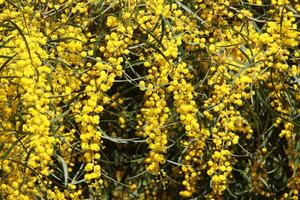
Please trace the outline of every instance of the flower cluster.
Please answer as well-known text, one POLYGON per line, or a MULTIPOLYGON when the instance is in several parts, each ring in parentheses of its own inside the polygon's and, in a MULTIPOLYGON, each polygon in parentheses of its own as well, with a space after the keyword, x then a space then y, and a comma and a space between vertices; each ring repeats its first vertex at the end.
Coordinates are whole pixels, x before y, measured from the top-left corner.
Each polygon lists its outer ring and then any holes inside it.
POLYGON ((300 0, 214 0, 179 0, 175 1, 157 0, 0 0, 0 199, 14 200, 47 199, 181 199, 299 199, 300 165, 298 161, 300 152, 300 101, 299 22, 300 0))

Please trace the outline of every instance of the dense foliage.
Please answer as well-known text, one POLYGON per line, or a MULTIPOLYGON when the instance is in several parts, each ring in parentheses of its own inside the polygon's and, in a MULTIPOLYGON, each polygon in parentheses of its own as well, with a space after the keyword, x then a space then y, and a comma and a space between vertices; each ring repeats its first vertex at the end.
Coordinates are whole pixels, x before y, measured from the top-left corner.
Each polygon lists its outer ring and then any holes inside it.
POLYGON ((299 30, 300 0, 46 0, 0 0, 0 199, 15 200, 50 199, 268 199, 298 199, 300 187, 300 91, 299 30))

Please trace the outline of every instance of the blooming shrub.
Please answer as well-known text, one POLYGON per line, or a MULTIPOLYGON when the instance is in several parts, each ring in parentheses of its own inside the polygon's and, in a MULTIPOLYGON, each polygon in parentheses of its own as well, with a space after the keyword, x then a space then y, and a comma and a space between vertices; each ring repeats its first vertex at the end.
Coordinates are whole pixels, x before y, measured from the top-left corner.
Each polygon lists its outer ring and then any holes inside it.
POLYGON ((300 5, 299 0, 86 0, 0 0, 0 198, 10 200, 53 199, 264 199, 298 199, 300 187, 300 108, 299 21, 300 5))

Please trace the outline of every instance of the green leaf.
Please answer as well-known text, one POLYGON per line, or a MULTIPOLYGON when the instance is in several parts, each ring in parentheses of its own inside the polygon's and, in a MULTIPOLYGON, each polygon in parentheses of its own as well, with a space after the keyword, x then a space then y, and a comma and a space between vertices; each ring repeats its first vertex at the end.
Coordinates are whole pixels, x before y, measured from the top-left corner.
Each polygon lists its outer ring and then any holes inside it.
POLYGON ((29 46, 25 36, 23 32, 19 26, 17 24, 10 20, 5 20, 4 22, 6 21, 12 24, 14 27, 19 33, 23 39, 25 43, 27 51, 28 51, 30 59, 32 59, 32 58, 29 46))
POLYGON ((57 155, 56 156, 57 158, 60 162, 62 164, 64 176, 64 185, 67 186, 68 184, 68 176, 69 178, 68 172, 68 168, 67 164, 63 158, 61 156, 57 155))
POLYGON ((17 54, 15 54, 15 55, 9 58, 2 64, 0 68, 0 73, 6 66, 17 54))
POLYGON ((22 135, 19 139, 18 137, 18 140, 15 141, 8 149, 1 157, 1 159, 6 159, 11 152, 18 144, 19 143, 20 143, 22 139, 26 137, 28 134, 26 134, 22 135))
POLYGON ((71 110, 70 109, 66 111, 60 115, 51 120, 51 123, 53 123, 57 122, 61 119, 65 117, 71 110))
POLYGON ((206 25, 205 19, 204 21, 202 18, 201 18, 189 8, 180 2, 178 1, 175 2, 187 12, 197 19, 202 23, 200 24, 205 24, 206 25))

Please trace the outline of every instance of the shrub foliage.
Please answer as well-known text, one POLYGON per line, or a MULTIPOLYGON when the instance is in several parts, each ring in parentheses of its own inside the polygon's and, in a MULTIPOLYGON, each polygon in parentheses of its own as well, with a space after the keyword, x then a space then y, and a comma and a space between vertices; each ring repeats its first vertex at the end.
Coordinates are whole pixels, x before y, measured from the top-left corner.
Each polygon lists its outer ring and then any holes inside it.
POLYGON ((75 0, 0 0, 0 199, 14 200, 49 199, 267 199, 298 199, 300 186, 300 95, 299 28, 300 0, 75 0))

